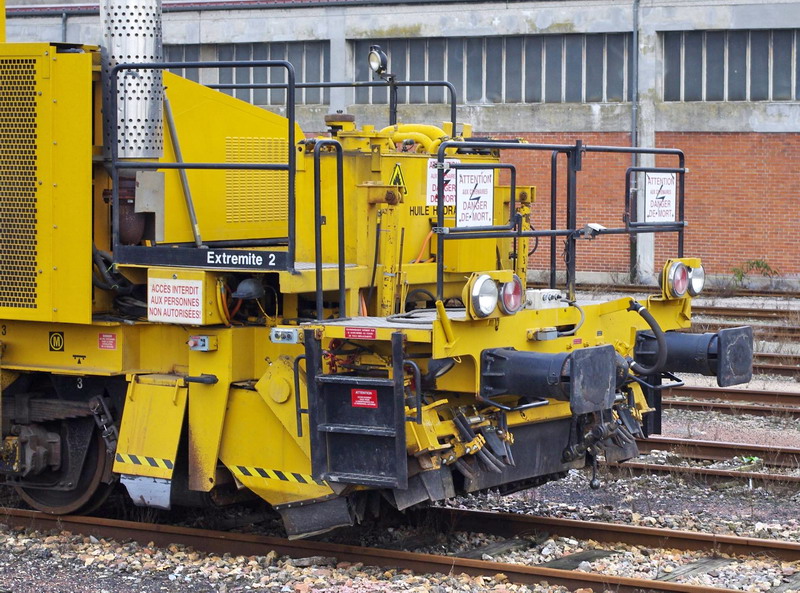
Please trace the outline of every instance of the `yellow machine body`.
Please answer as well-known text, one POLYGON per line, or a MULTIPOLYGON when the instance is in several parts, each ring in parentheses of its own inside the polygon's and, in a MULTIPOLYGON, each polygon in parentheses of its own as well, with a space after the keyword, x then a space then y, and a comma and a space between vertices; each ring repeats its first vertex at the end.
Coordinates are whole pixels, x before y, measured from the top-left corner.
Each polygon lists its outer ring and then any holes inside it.
MULTIPOLYGON (((332 117, 330 136, 308 139, 292 121, 165 72, 163 82, 175 136, 167 130, 160 159, 115 159, 104 144, 99 50, 89 46, 67 51, 50 44, 1 44, 0 51, 1 106, 0 130, 14 145, 0 150, 0 215, 5 226, 0 241, 0 348, 3 447, 0 470, 31 504, 50 512, 88 511, 119 477, 136 503, 164 507, 201 500, 219 503, 258 496, 280 511, 291 536, 309 535, 363 518, 367 497, 383 493, 398 508, 492 486, 515 490, 556 478, 606 447, 622 458, 632 447, 614 444, 614 435, 631 435, 656 407, 648 376, 632 380, 637 349, 653 326, 639 310, 646 310, 664 334, 690 327, 691 297, 664 292, 640 305, 626 298, 579 305, 556 290, 525 292, 528 244, 534 239, 527 218, 535 203, 535 187, 509 186, 499 148, 470 149, 469 127, 400 124, 379 129, 332 117), (490 294, 514 289, 519 282, 512 311, 498 301, 485 313, 479 283, 490 294), (477 229, 475 238, 440 242, 441 235, 461 232, 465 223, 477 229), (138 235, 123 242, 115 235, 133 220, 142 224, 138 235), (437 203, 439 166, 448 180, 442 214, 437 203), (218 163, 219 168, 187 168, 185 184, 175 163, 218 163), (513 233, 479 234, 514 219, 513 233), (123 173, 131 179, 129 194, 113 184, 123 173), (79 452, 66 449, 74 441, 85 443, 79 452)), ((668 262, 664 277, 683 272, 702 269, 698 259, 682 258, 668 262)))

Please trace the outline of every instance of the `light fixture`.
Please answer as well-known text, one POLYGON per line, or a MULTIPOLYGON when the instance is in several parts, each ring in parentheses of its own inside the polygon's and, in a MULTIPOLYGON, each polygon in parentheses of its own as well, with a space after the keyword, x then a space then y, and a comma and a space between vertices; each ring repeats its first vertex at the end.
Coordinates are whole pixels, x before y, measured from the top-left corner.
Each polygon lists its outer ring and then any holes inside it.
POLYGON ((511 281, 503 284, 500 290, 500 297, 499 302, 501 310, 507 314, 513 314, 521 309, 523 302, 523 288, 521 279, 514 273, 511 281))
POLYGON ((370 69, 376 74, 380 76, 386 72, 388 65, 388 60, 387 56, 378 45, 372 45, 369 50, 368 61, 370 69))
POLYGON ((669 268, 667 274, 667 288, 670 296, 676 298, 682 297, 686 294, 689 284, 689 269, 683 262, 674 262, 669 268))
POLYGON ((481 318, 486 317, 494 311, 498 302, 498 288, 493 278, 486 274, 482 274, 474 281, 471 292, 471 301, 473 310, 476 316, 481 318))
POLYGON ((688 291, 690 295, 694 297, 701 293, 704 287, 705 281, 705 274, 703 266, 700 266, 689 269, 689 278, 688 291))

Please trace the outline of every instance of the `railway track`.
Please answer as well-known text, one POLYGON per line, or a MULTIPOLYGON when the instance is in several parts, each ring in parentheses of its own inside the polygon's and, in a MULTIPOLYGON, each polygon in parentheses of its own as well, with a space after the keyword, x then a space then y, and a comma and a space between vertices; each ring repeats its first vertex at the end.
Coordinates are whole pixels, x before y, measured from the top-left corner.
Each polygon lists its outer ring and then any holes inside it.
POLYGON ((662 400, 663 406, 673 409, 715 411, 725 413, 767 416, 771 415, 800 418, 800 392, 791 392, 695 387, 682 387, 669 389, 662 400))
MULTIPOLYGON (((85 517, 63 516, 57 517, 31 511, 5 509, 3 520, 11 526, 41 531, 66 530, 83 535, 120 540, 134 540, 144 544, 152 542, 159 546, 179 543, 209 553, 250 556, 265 555, 270 551, 296 558, 305 558, 323 555, 342 561, 357 562, 388 568, 409 569, 419 573, 466 573, 474 576, 504 574, 512 583, 530 584, 546 582, 571 588, 592 587, 631 593, 641 591, 699 593, 710 588, 674 582, 675 575, 660 573, 653 579, 632 578, 574 570, 577 564, 590 556, 580 552, 542 565, 530 566, 451 556, 443 556, 305 540, 292 541, 281 538, 85 517)), ((800 544, 788 542, 613 524, 452 509, 434 509, 432 519, 450 528, 489 533, 507 538, 543 533, 604 542, 620 542, 650 548, 670 548, 708 551, 712 554, 746 555, 767 554, 772 558, 793 560, 800 556, 800 544)), ((698 574, 720 564, 705 558, 682 568, 681 575, 698 574)), ((595 557, 613 554, 612 550, 595 553, 595 557)), ((725 592, 733 590, 720 588, 713 591, 725 592)))
POLYGON ((662 450, 674 451, 683 457, 692 459, 721 460, 731 459, 735 457, 751 457, 761 459, 765 466, 785 468, 800 468, 800 448, 780 447, 761 445, 665 437, 654 435, 646 439, 637 439, 637 444, 641 453, 650 453, 655 450, 662 450))

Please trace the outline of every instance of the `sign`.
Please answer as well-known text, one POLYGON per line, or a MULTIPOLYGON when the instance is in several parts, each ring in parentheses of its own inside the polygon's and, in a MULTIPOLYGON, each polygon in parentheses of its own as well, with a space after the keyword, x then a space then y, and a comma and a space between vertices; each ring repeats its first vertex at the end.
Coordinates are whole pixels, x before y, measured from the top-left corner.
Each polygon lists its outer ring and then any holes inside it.
POLYGON ((49 332, 49 351, 63 352, 65 343, 64 338, 64 332, 49 332))
POLYGON ((203 284, 201 280, 197 280, 162 278, 148 278, 148 294, 147 299, 148 321, 196 325, 203 323, 203 284))
POLYGON ((676 199, 677 175, 673 173, 660 173, 646 172, 645 177, 645 222, 674 222, 676 218, 676 199))
POLYGON ((462 169, 457 171, 456 191, 457 195, 456 212, 456 227, 469 227, 488 226, 493 224, 494 170, 490 169, 470 170, 462 169))
POLYGON ((352 407, 371 408, 378 408, 377 394, 377 390, 373 389, 359 389, 353 388, 351 391, 351 401, 352 407))
POLYGON ((102 350, 116 350, 117 346, 117 337, 115 333, 98 333, 98 348, 102 350))
MULTIPOLYGON (((427 198, 426 205, 431 206, 437 206, 438 172, 436 166, 439 160, 435 159, 428 159, 427 192, 427 198)), ((456 202, 455 169, 445 169, 444 184, 444 207, 455 206, 456 202)), ((457 159, 445 159, 445 164, 452 164, 461 162, 457 159)))
POLYGON ((376 340, 376 328, 354 327, 345 327, 345 339, 364 340, 376 340))
POLYGON ((408 194, 407 189, 402 170, 399 163, 396 163, 394 169, 390 178, 389 185, 400 186, 403 194, 408 194))

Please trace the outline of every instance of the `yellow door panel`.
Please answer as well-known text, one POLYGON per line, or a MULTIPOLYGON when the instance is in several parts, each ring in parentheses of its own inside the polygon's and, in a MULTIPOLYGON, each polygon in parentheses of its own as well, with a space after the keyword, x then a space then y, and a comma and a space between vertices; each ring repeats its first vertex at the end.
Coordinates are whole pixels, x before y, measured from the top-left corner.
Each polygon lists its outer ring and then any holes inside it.
POLYGON ((182 378, 172 375, 145 375, 134 377, 129 384, 121 426, 114 466, 114 471, 118 473, 166 479, 171 479, 175 463, 176 455, 187 402, 187 389, 182 378))

